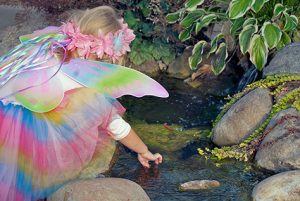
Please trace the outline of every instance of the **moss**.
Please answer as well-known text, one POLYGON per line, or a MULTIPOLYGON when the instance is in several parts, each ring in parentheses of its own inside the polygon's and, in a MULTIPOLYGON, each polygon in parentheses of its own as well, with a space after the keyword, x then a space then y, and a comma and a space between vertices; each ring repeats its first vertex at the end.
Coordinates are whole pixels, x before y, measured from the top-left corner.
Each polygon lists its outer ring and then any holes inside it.
MULTIPOLYGON (((230 158, 234 158, 239 160, 246 161, 250 160, 257 148, 259 144, 262 139, 258 140, 259 137, 264 133, 265 129, 273 117, 280 111, 290 107, 295 107, 300 112, 300 103, 299 99, 300 95, 300 88, 299 86, 300 76, 296 75, 275 75, 273 76, 269 76, 265 79, 258 81, 248 85, 246 89, 230 98, 230 101, 225 105, 213 124, 213 129, 230 107, 242 97, 251 91, 257 88, 267 88, 271 90, 271 94, 276 102, 273 104, 272 109, 268 117, 248 138, 238 145, 230 146, 225 146, 221 148, 216 147, 212 150, 207 150, 198 149, 199 154, 207 156, 209 155, 214 158, 220 159, 230 158), (287 83, 295 82, 296 80, 298 86, 294 88, 289 90, 284 88, 289 86, 287 83), (276 100, 275 97, 279 96, 285 90, 290 91, 285 94, 280 99, 276 100)), ((210 135, 213 133, 211 131, 210 135)))
POLYGON ((178 125, 170 125, 172 126, 161 124, 148 124, 143 121, 134 120, 130 122, 133 129, 138 133, 141 138, 151 149, 155 149, 161 151, 166 151, 170 152, 178 150, 186 146, 190 142, 198 139, 202 136, 207 136, 209 129, 200 130, 195 128, 189 129, 184 129, 178 125))

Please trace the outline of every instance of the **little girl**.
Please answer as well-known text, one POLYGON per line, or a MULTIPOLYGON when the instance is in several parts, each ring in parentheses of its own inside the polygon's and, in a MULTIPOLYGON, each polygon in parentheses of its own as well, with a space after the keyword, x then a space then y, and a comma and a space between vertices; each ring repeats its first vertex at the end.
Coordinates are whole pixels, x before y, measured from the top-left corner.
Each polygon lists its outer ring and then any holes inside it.
POLYGON ((93 9, 78 13, 60 27, 49 27, 29 35, 20 37, 21 44, 0 58, 0 187, 0 201, 33 201, 47 197, 68 181, 75 179, 78 174, 90 161, 94 153, 97 142, 106 140, 111 136, 129 148, 138 153, 138 160, 145 167, 149 167, 149 161, 153 161, 157 164, 162 163, 162 156, 158 153, 152 154, 141 140, 131 128, 121 117, 125 110, 115 98, 127 94, 139 97, 146 95, 152 95, 166 98, 168 94, 164 88, 152 79, 141 73, 112 63, 119 63, 125 54, 130 51, 129 44, 135 37, 133 33, 122 20, 118 19, 114 10, 106 6, 101 6, 93 9))

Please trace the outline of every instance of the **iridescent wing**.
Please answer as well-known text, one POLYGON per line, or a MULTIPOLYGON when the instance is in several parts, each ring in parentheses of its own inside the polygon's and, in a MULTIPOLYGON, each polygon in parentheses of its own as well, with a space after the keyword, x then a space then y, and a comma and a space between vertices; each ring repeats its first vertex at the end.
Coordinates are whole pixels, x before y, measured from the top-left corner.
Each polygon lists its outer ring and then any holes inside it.
POLYGON ((131 95, 137 97, 141 97, 146 95, 150 95, 160 97, 168 97, 168 93, 165 88, 153 79, 144 74, 140 72, 123 66, 96 61, 77 59, 73 59, 68 63, 61 66, 61 71, 71 78, 83 85, 87 87, 93 88, 99 91, 110 95, 115 98, 120 97, 124 95, 131 95))
POLYGON ((60 46, 57 41, 63 40, 64 36, 60 34, 50 34, 46 35, 40 36, 27 41, 25 41, 1 57, 0 58, 0 100, 15 96, 15 100, 30 110, 36 112, 46 112, 55 108, 61 101, 64 95, 62 87, 58 79, 54 78, 61 66, 61 61, 54 56, 53 52, 56 46, 60 46))
POLYGON ((59 27, 55 26, 49 26, 45 28, 40 30, 37 30, 30 34, 20 36, 19 39, 22 43, 23 43, 36 37, 39 37, 44 35, 58 33, 60 29, 59 27))

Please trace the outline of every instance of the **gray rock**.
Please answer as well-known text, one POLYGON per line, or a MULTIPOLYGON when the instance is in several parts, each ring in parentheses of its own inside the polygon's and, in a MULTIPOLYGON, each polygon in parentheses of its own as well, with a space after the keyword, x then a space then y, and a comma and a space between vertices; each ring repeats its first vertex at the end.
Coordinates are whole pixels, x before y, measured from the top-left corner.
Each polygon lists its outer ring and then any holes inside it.
POLYGON ((193 180, 195 181, 191 181, 181 184, 180 183, 179 189, 183 191, 194 190, 202 190, 220 186, 220 183, 218 181, 214 180, 193 180))
POLYGON ((31 33, 36 30, 44 28, 50 24, 50 22, 46 19, 46 15, 44 12, 30 7, 26 8, 18 6, 13 6, 15 7, 9 6, 3 7, 1 7, 1 12, 3 12, 2 9, 10 11, 13 16, 10 16, 15 20, 11 21, 8 21, 8 22, 5 26, 1 28, 0 33, 0 55, 1 55, 5 53, 18 44, 19 44, 19 36, 31 33))
POLYGON ((255 159, 256 164, 260 167, 269 170, 276 172, 280 172, 290 170, 300 169, 300 118, 298 111, 293 108, 289 108, 291 109, 284 110, 280 112, 272 119, 267 128, 267 131, 270 127, 272 129, 270 133, 265 137, 260 146, 256 154, 255 159), (278 123, 283 116, 287 117, 287 115, 297 116, 299 119, 295 118, 288 119, 279 124, 278 123))
POLYGON ((300 199, 300 171, 287 171, 289 172, 284 172, 270 177, 264 180, 254 187, 252 194, 253 201, 299 201, 300 199))
POLYGON ((98 175, 105 173, 109 171, 116 160, 117 155, 116 152, 116 145, 115 140, 111 139, 103 141, 99 141, 96 147, 95 151, 91 160, 87 166, 80 172, 79 178, 82 179, 95 178, 100 176, 98 175), (102 150, 106 149, 105 150, 105 151, 102 150))
POLYGON ((266 118, 272 107, 272 100, 268 89, 263 89, 259 88, 250 92, 243 97, 234 104, 221 119, 215 127, 213 131, 213 137, 212 139, 214 143, 220 146, 231 145, 237 144, 241 142, 249 136, 266 118))
POLYGON ((275 57, 272 59, 268 66, 266 66, 263 70, 264 77, 265 76, 277 74, 300 74, 300 67, 299 69, 300 63, 300 56, 299 58, 300 52, 300 43, 292 43, 276 53, 275 57))
POLYGON ((84 180, 80 180, 66 185, 53 194, 50 198, 46 199, 49 201, 129 201, 127 200, 134 201, 150 201, 150 199, 143 189, 136 183, 129 180, 118 178, 100 178, 102 179, 84 180))
POLYGON ((184 79, 188 77, 192 74, 192 72, 189 66, 188 60, 189 56, 191 56, 193 47, 189 47, 184 50, 183 54, 178 57, 172 62, 169 65, 167 71, 169 77, 177 78, 180 79, 184 79))

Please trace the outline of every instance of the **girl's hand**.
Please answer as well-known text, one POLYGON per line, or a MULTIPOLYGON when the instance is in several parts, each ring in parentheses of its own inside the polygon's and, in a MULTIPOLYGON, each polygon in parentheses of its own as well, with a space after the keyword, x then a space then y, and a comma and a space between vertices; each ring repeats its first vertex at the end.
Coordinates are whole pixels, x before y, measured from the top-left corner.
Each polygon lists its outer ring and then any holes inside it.
POLYGON ((147 151, 147 152, 139 154, 138 155, 138 159, 140 163, 141 163, 143 167, 150 168, 149 161, 155 161, 155 164, 159 164, 162 163, 162 157, 159 153, 153 154, 149 151, 147 151))

